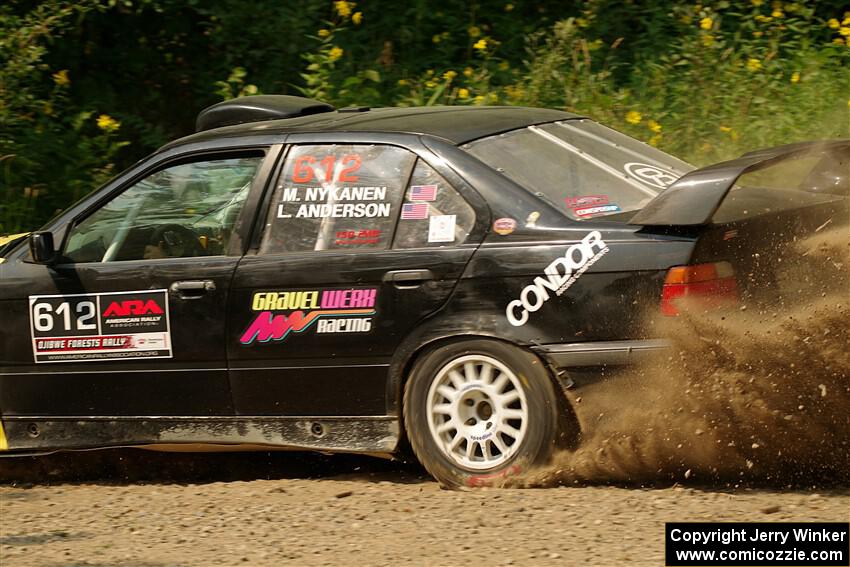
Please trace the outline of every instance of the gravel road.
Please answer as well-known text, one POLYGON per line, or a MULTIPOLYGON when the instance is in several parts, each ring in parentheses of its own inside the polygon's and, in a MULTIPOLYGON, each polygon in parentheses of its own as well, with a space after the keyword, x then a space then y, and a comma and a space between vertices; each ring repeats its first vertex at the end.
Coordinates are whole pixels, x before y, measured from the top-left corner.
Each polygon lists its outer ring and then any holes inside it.
POLYGON ((663 565, 663 533, 665 521, 850 521, 850 492, 847 488, 793 489, 746 487, 712 488, 672 485, 649 488, 601 486, 566 487, 545 489, 480 489, 460 492, 442 490, 417 467, 351 455, 328 457, 297 453, 188 456, 128 451, 111 451, 72 457, 57 455, 43 459, 0 460, 0 564, 4 567, 47 566, 149 567, 229 565, 409 565, 413 566, 538 565, 663 565))

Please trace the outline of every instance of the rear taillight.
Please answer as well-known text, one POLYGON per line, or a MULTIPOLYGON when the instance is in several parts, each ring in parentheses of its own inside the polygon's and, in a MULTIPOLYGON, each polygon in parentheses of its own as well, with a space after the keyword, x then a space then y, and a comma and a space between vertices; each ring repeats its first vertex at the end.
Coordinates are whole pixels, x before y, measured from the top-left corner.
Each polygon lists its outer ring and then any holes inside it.
POLYGON ((717 262, 694 265, 673 267, 668 271, 662 291, 661 310, 664 315, 675 316, 679 314, 683 304, 689 304, 702 309, 713 309, 733 306, 737 304, 739 297, 734 270, 729 262, 717 262))

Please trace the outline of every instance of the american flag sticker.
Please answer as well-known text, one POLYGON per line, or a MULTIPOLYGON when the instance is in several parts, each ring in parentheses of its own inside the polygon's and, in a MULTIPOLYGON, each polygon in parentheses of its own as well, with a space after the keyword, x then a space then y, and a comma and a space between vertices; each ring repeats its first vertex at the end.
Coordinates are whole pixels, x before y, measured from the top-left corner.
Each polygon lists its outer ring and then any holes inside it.
POLYGON ((407 203, 402 205, 401 220, 416 220, 429 218, 429 205, 426 203, 407 203))
POLYGON ((417 186, 411 186, 410 191, 410 201, 433 201, 436 199, 437 189, 437 185, 419 185, 417 186))

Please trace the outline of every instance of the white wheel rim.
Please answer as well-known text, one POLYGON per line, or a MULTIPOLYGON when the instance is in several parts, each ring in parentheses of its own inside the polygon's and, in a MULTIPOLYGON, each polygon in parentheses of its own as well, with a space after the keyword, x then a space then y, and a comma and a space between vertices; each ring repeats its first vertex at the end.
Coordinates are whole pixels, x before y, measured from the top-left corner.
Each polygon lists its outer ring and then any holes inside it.
POLYGON ((511 459, 522 444, 526 434, 528 421, 528 404, 522 384, 514 372, 497 360, 485 355, 477 354, 464 356, 453 360, 441 368, 429 389, 427 399, 427 413, 430 432, 437 445, 446 457, 465 468, 477 470, 492 469, 511 459))

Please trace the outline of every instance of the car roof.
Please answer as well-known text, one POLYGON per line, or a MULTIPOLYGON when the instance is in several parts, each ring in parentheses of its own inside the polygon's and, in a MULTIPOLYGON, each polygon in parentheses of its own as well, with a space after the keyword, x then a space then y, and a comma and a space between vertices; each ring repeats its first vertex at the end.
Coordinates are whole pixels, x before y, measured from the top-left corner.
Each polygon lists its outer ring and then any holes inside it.
POLYGON ((383 132, 423 134, 442 138, 454 144, 459 145, 481 138, 533 125, 562 120, 582 118, 578 115, 558 110, 510 106, 500 107, 435 106, 431 107, 392 108, 352 108, 286 119, 252 122, 203 131, 178 140, 161 149, 166 149, 174 145, 207 141, 227 137, 300 133, 333 132, 383 132))

